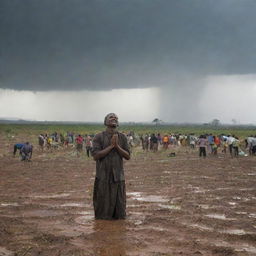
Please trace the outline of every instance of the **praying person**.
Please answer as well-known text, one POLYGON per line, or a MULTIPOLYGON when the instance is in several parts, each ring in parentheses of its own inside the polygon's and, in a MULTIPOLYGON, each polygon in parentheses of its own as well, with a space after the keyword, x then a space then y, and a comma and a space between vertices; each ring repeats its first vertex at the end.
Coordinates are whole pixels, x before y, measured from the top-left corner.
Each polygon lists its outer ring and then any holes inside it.
POLYGON ((130 160, 130 152, 126 135, 123 134, 117 131, 118 123, 118 118, 116 114, 110 113, 105 118, 104 123, 106 127, 106 130, 96 135, 93 140, 92 156, 96 162, 96 174, 94 186, 93 201, 95 216, 96 219, 105 219, 109 220, 114 219, 124 219, 126 216, 126 195, 125 180, 123 164, 123 159, 130 160))

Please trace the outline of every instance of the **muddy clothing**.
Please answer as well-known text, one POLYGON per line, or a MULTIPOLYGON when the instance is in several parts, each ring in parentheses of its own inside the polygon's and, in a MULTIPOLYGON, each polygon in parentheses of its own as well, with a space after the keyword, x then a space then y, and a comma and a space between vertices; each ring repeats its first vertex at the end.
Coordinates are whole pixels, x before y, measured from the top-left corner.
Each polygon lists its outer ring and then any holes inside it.
MULTIPOLYGON (((126 214, 126 200, 125 181, 123 165, 123 160, 122 156, 118 153, 117 149, 113 148, 106 156, 96 161, 96 175, 94 187, 93 201, 95 214, 95 219, 121 219, 125 218, 126 214)), ((111 145, 111 140, 112 134, 105 131, 96 135, 93 140, 92 155, 93 156, 98 152, 102 150, 111 145)), ((119 144, 121 148, 130 153, 129 148, 126 137, 124 134, 117 132, 119 144)))

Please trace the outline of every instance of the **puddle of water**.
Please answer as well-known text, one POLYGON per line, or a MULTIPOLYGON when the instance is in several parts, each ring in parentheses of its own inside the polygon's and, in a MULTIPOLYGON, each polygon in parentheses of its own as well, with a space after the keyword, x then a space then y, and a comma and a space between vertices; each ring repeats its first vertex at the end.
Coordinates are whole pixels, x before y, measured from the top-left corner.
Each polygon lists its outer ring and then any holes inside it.
POLYGON ((248 217, 252 218, 256 218, 256 214, 254 213, 252 213, 248 215, 250 216, 248 217))
POLYGON ((170 200, 166 199, 165 199, 162 197, 161 196, 149 195, 150 196, 138 197, 140 198, 135 198, 135 200, 146 202, 157 202, 155 203, 162 202, 167 202, 170 200))
POLYGON ((3 247, 0 247, 0 255, 3 256, 13 256, 16 254, 13 252, 8 250, 3 247))
POLYGON ((206 204, 200 204, 199 207, 203 209, 207 209, 206 210, 211 208, 213 207, 206 204))
POLYGON ((228 202, 228 204, 233 206, 237 204, 236 202, 228 202))
POLYGON ((86 215, 79 217, 75 219, 75 222, 79 223, 77 224, 81 224, 83 225, 87 224, 91 221, 94 220, 94 215, 86 215))
POLYGON ((255 176, 256 174, 256 173, 248 173, 248 176, 255 176))
POLYGON ((135 208, 140 206, 138 205, 130 204, 132 205, 128 204, 127 207, 128 208, 135 208))
POLYGON ((196 193, 204 193, 210 190, 206 190, 199 187, 194 187, 191 185, 190 185, 187 187, 193 189, 193 192, 196 193))
POLYGON ((207 231, 213 231, 213 228, 211 228, 207 226, 200 224, 192 224, 188 226, 191 226, 189 227, 200 229, 198 230, 207 231))
POLYGON ((241 197, 234 197, 231 199, 237 200, 241 200, 241 197))
POLYGON ((128 219, 129 222, 131 222, 136 225, 140 225, 143 224, 143 223, 145 219, 145 215, 143 213, 139 212, 129 212, 128 219))
POLYGON ((236 214, 242 215, 246 215, 248 213, 246 212, 236 212, 236 214))
POLYGON ((2 207, 15 206, 21 206, 17 203, 1 203, 0 206, 2 207))
POLYGON ((240 252, 256 253, 256 247, 250 246, 252 245, 244 244, 231 244, 225 241, 219 241, 213 244, 216 246, 221 247, 227 247, 234 248, 235 251, 240 252))
POLYGON ((136 225, 140 225, 144 222, 142 220, 138 220, 133 223, 136 225))
POLYGON ((50 217, 64 215, 65 213, 66 212, 61 212, 50 210, 36 210, 32 211, 26 212, 23 213, 23 217, 50 217))
POLYGON ((167 205, 159 204, 158 206, 165 209, 176 210, 181 210, 181 207, 177 205, 167 205))
POLYGON ((162 198, 164 197, 154 195, 142 196, 142 193, 138 192, 128 192, 127 195, 132 197, 131 198, 131 199, 144 202, 166 202, 170 201, 167 199, 162 198))
POLYGON ((239 252, 245 251, 250 253, 254 253, 256 256, 256 247, 254 247, 246 244, 241 246, 242 248, 241 249, 239 248, 235 249, 235 251, 241 251, 239 252))
POLYGON ((206 214, 208 215, 204 215, 207 217, 221 220, 237 220, 234 218, 228 218, 223 214, 206 214))
POLYGON ((163 173, 168 174, 172 173, 169 171, 164 171, 163 173))
POLYGON ((239 229, 228 229, 230 230, 219 231, 222 233, 236 235, 243 235, 248 234, 250 233, 243 231, 245 230, 239 229))
POLYGON ((201 178, 207 179, 212 177, 206 176, 201 176, 201 178))
POLYGON ((220 188, 216 188, 215 190, 219 191, 220 190, 228 190, 232 189, 227 187, 224 187, 220 188))
POLYGON ((94 212, 92 211, 79 211, 81 212, 77 212, 77 214, 84 215, 94 215, 94 212))
POLYGON ((86 205, 82 203, 67 203, 59 205, 59 207, 85 207, 86 205))
POLYGON ((256 189, 252 188, 242 188, 238 190, 242 191, 254 191, 256 189))
POLYGON ((167 229, 159 227, 149 226, 150 227, 145 227, 145 229, 153 230, 163 232, 170 231, 167 229))
POLYGON ((126 193, 128 196, 137 197, 141 197, 141 193, 139 192, 128 192, 126 193))
POLYGON ((61 193, 63 194, 59 194, 45 195, 33 195, 30 197, 35 198, 40 198, 44 199, 45 198, 58 198, 67 197, 71 194, 67 193, 61 193))

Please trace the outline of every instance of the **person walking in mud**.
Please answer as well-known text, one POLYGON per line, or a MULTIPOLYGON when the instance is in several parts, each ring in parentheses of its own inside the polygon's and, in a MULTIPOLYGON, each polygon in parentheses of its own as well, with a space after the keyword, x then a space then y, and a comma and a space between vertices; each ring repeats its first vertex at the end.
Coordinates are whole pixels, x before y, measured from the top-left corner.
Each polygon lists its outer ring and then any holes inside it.
POLYGON ((106 127, 106 130, 96 135, 93 140, 92 155, 96 163, 96 174, 94 186, 93 201, 95 216, 96 219, 104 219, 108 220, 115 219, 124 219, 126 216, 126 193, 124 172, 123 165, 123 159, 130 160, 130 152, 126 136, 123 134, 117 131, 118 123, 118 118, 116 114, 110 113, 105 118, 104 123, 106 127))

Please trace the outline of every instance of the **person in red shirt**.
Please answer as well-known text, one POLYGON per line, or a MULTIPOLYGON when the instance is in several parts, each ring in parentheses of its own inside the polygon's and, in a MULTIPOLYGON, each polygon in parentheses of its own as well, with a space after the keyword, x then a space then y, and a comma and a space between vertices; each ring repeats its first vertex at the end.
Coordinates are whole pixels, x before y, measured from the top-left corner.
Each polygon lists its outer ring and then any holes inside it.
POLYGON ((83 149, 83 141, 84 141, 83 137, 79 134, 76 138, 76 148, 79 153, 81 153, 83 149))

